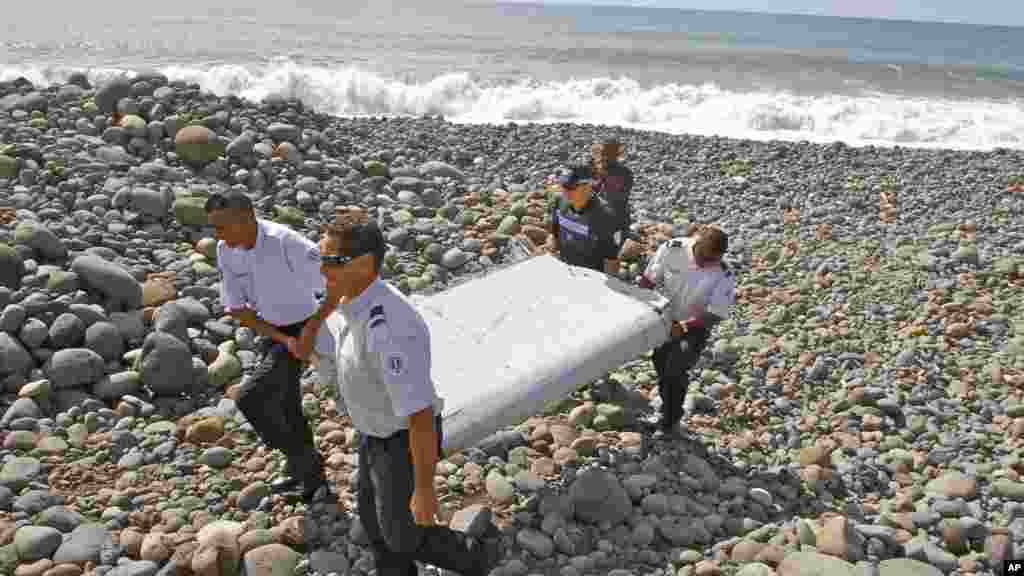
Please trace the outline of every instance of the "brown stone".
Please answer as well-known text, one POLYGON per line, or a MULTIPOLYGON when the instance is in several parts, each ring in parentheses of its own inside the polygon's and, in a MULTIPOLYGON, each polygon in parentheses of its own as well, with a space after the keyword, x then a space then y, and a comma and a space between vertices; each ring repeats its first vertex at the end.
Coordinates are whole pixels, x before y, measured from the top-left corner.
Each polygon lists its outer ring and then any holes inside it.
POLYGON ((0 520, 0 545, 5 546, 11 543, 18 528, 14 523, 6 520, 0 520))
POLYGON ((729 558, 734 562, 743 563, 753 562, 760 552, 764 549, 765 545, 759 542, 747 539, 743 539, 733 547, 729 558))
POLYGON ((799 461, 802 466, 809 466, 813 464, 826 468, 831 465, 830 453, 825 446, 819 445, 807 447, 800 450, 799 461))
POLYGON ((555 445, 561 447, 566 447, 571 446, 572 442, 577 438, 576 430, 569 426, 556 424, 548 427, 552 438, 555 445))
POLYGON ((620 253, 620 259, 627 262, 638 260, 644 255, 644 250, 642 245, 631 239, 627 239, 623 244, 620 253))
POLYGON ((783 560, 788 553, 787 549, 781 546, 774 544, 768 544, 762 548, 755 558, 755 561, 766 564, 770 566, 778 566, 783 560))
POLYGON ((52 560, 45 558, 29 563, 23 563, 16 568, 14 572, 14 576, 41 576, 49 569, 53 566, 52 560))
POLYGON ((143 303, 144 307, 157 307, 167 302, 174 300, 177 296, 177 289, 172 280, 161 277, 147 279, 143 284, 143 303))
POLYGON ((552 437, 549 425, 545 423, 541 423, 532 429, 529 439, 532 444, 539 441, 551 441, 552 437))
POLYGON ((200 545, 196 542, 187 542, 177 546, 172 557, 175 564, 176 572, 176 576, 190 576, 194 573, 193 569, 194 553, 200 545))
POLYGON ((158 532, 151 532, 144 537, 141 544, 139 556, 141 560, 146 560, 161 564, 171 558, 173 551, 170 546, 166 535, 158 532))
POLYGON ((68 563, 63 563, 54 566, 46 571, 42 576, 81 576, 83 569, 79 565, 68 563))
POLYGON ((953 323, 948 325, 945 330, 946 336, 959 339, 967 336, 974 332, 972 324, 960 322, 962 323, 953 323))
POLYGON ((960 521, 957 519, 946 519, 942 521, 943 536, 947 549, 952 553, 958 556, 964 554, 968 551, 968 547, 965 541, 960 521))
POLYGON ((556 450, 552 457, 555 462, 563 466, 577 462, 580 456, 571 448, 562 446, 556 449, 556 450))
POLYGON ((144 536, 142 533, 132 528, 128 528, 120 532, 120 545, 129 557, 135 559, 140 559, 141 549, 144 536))
POLYGON ((544 457, 534 460, 531 464, 530 469, 533 474, 542 477, 555 475, 557 472, 558 466, 554 459, 544 457))
POLYGON ((840 558, 846 560, 850 560, 851 544, 850 532, 851 530, 847 518, 840 516, 829 519, 826 521, 822 529, 816 535, 817 548, 819 552, 840 558))
POLYGON ((275 539, 279 543, 294 547, 302 547, 305 543, 305 520, 303 516, 294 516, 284 520, 281 525, 273 528, 275 539))
POLYGON ((210 416, 197 421, 188 427, 185 436, 185 441, 195 444, 213 443, 219 440, 224 434, 224 422, 222 417, 216 416, 210 416))
POLYGON ((527 224, 522 227, 521 233, 535 245, 538 246, 543 245, 547 240, 549 234, 548 231, 541 227, 527 224))
POLYGON ((709 560, 702 560, 695 565, 694 572, 695 576, 719 576, 721 573, 721 569, 717 562, 709 560))

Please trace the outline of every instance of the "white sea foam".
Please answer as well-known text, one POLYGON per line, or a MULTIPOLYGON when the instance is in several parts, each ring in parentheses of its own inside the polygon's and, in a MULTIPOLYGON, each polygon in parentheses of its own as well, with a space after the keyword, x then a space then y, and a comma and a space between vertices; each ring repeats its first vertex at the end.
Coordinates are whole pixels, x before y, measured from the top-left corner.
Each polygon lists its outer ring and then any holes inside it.
MULTIPOLYGON (((755 139, 806 140, 816 142, 842 141, 852 145, 892 145, 982 150, 1000 147, 1024 149, 1024 103, 1018 101, 952 100, 937 98, 913 98, 887 94, 801 96, 783 92, 734 92, 711 85, 666 84, 646 87, 629 78, 574 79, 557 83, 526 81, 496 84, 464 74, 447 74, 421 84, 401 82, 355 68, 311 68, 286 62, 270 65, 167 66, 157 69, 172 79, 194 82, 219 95, 233 94, 256 100, 275 93, 298 98, 322 112, 345 116, 380 115, 441 115, 458 123, 563 122, 616 125, 649 130, 755 139)), ((0 81, 22 76, 43 85, 66 79, 72 70, 49 67, 0 67, 0 81)), ((94 83, 125 72, 117 69, 91 69, 87 74, 94 83)))

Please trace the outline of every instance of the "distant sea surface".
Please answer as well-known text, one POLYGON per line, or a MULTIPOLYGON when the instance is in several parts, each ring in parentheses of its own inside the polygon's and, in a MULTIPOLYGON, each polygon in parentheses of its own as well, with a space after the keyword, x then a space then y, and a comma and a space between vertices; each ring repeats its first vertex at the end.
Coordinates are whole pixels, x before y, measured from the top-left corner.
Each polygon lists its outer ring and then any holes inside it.
POLYGON ((306 0, 302 1, 222 0, 215 5, 199 0, 141 4, 124 0, 99 0, 95 2, 20 3, 16 16, 0 25, 0 81, 23 76, 39 84, 60 81, 74 71, 86 71, 94 82, 131 70, 156 69, 171 78, 196 82, 210 91, 258 99, 273 92, 298 97, 321 111, 341 115, 442 115, 455 122, 568 122, 618 125, 658 131, 751 138, 971 149, 1024 148, 1024 28, 660 9, 487 3, 449 0, 306 0))

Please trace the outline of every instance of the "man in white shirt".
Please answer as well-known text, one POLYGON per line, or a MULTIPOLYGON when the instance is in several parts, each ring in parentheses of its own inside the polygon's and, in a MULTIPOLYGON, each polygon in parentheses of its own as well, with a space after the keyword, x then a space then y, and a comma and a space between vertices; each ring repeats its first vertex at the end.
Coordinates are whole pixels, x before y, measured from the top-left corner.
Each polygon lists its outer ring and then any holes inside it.
MULTIPOLYGON (((238 320, 241 325, 268 339, 259 365, 249 379, 244 381, 237 405, 266 445, 282 451, 286 455, 288 475, 272 484, 273 492, 291 492, 303 486, 302 495, 308 503, 326 483, 321 459, 310 427, 302 411, 300 382, 303 364, 297 353, 298 338, 306 320, 318 308, 315 293, 325 291, 317 245, 284 225, 257 218, 251 200, 241 192, 212 195, 206 203, 208 221, 215 227, 217 239, 217 265, 222 274, 221 300, 226 312, 238 320)), ((333 381, 329 333, 317 341, 317 348, 328 353, 327 361, 318 366, 323 384, 333 381)))
POLYGON ((359 518, 371 544, 378 576, 416 576, 418 560, 467 576, 487 576, 501 557, 501 546, 493 524, 481 534, 469 535, 434 524, 438 506, 434 483, 435 468, 441 453, 443 400, 437 395, 431 376, 430 330, 420 314, 403 294, 378 276, 386 248, 380 229, 360 210, 340 209, 334 224, 327 226, 320 247, 323 274, 326 278, 327 294, 318 312, 307 325, 299 342, 300 355, 311 350, 322 317, 336 342, 339 391, 345 402, 353 424, 360 434, 357 499, 359 518))
POLYGON ((721 229, 710 226, 696 226, 687 237, 674 238, 660 246, 640 279, 640 286, 649 289, 656 289, 670 301, 672 324, 671 339, 654 351, 653 362, 659 379, 658 386, 662 404, 660 427, 662 433, 669 435, 676 433, 689 383, 689 371, 696 362, 707 343, 710 331, 719 322, 729 316, 735 303, 735 279, 721 259, 728 248, 728 237, 721 229))

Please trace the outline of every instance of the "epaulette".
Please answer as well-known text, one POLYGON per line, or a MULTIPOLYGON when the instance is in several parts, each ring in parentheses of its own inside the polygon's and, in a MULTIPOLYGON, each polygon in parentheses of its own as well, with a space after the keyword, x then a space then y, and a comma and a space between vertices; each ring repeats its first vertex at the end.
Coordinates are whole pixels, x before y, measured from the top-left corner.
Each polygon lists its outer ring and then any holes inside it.
POLYGON ((376 327, 385 323, 386 321, 384 314, 384 310, 382 305, 377 305, 372 308, 370 312, 369 323, 369 327, 372 328, 376 327))

